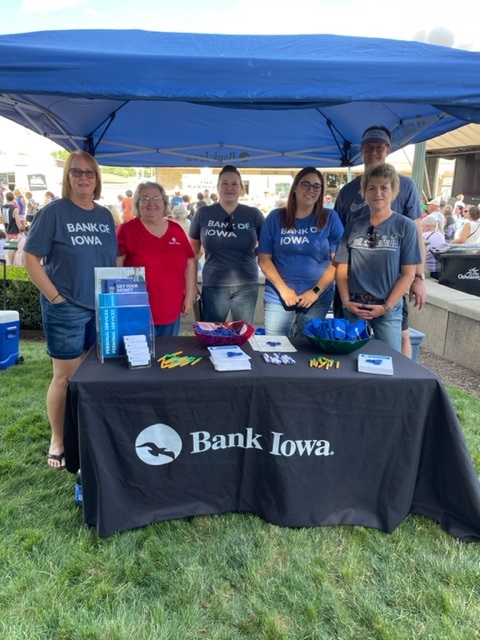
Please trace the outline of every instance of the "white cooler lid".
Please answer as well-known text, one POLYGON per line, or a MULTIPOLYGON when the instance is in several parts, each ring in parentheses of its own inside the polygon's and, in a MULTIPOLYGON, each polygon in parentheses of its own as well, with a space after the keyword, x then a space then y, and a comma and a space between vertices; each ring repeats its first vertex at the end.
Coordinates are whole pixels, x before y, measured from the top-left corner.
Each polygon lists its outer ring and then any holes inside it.
POLYGON ((0 311, 0 323, 10 322, 15 321, 19 321, 19 315, 18 311, 10 310, 6 310, 8 311, 0 311))

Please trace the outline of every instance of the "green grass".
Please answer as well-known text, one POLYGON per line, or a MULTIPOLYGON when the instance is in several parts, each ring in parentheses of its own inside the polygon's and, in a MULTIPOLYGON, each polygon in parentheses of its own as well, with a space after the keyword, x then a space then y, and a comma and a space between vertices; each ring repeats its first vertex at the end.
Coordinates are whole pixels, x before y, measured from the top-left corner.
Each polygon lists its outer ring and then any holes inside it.
MULTIPOLYGON (((49 429, 43 404, 50 377, 50 365, 42 343, 22 342, 21 351, 26 363, 0 372, 0 638, 7 640, 197 640, 382 639, 425 639, 472 640, 480 637, 480 546, 462 543, 442 531, 433 520, 411 515, 392 535, 359 527, 320 527, 305 530, 274 527, 251 515, 232 514, 166 522, 100 539, 94 530, 84 528, 80 509, 74 504, 74 475, 45 467, 49 429)), ((449 389, 478 470, 480 466, 480 400, 458 390, 449 389)))

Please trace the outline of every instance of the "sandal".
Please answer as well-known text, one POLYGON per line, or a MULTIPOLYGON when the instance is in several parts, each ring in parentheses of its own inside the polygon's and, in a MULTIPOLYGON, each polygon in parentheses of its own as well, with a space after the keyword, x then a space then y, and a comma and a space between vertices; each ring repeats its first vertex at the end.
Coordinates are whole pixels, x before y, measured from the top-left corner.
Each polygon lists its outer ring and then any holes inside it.
POLYGON ((48 466, 54 469, 64 469, 66 468, 65 461, 65 453, 63 452, 60 454, 55 454, 49 453, 48 456, 48 460, 54 460, 60 463, 58 466, 55 466, 48 464, 48 466), (63 465, 62 463, 63 460, 63 465))

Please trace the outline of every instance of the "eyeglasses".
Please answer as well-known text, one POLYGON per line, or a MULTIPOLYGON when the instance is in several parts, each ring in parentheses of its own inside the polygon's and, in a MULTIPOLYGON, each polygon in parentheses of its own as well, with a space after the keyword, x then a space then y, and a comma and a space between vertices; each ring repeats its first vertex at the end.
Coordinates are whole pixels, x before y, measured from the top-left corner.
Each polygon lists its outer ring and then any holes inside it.
POLYGON ((71 175, 72 175, 76 178, 80 178, 80 177, 84 176, 88 179, 94 179, 97 175, 96 171, 90 169, 86 170, 82 170, 78 168, 71 168, 69 171, 71 175))
POLYGON ((367 245, 369 248, 373 248, 377 246, 378 239, 377 238, 377 234, 375 230, 373 225, 371 225, 367 230, 367 245))
POLYGON ((234 228, 233 229, 233 224, 234 218, 232 213, 231 215, 227 215, 223 222, 227 225, 226 227, 226 231, 230 233, 231 232, 233 232, 234 228))
POLYGON ((361 147, 362 154, 363 153, 367 154, 378 153, 383 153, 387 147, 388 146, 384 143, 380 143, 376 144, 372 143, 364 143, 361 147))
POLYGON ((163 196, 158 195, 156 196, 150 196, 144 195, 139 197, 139 201, 143 203, 148 203, 152 201, 153 202, 157 203, 161 201, 163 201, 163 196))
POLYGON ((305 191, 309 191, 311 188, 315 192, 320 192, 322 189, 322 184, 318 183, 313 184, 308 181, 301 181, 299 184, 301 188, 305 191))

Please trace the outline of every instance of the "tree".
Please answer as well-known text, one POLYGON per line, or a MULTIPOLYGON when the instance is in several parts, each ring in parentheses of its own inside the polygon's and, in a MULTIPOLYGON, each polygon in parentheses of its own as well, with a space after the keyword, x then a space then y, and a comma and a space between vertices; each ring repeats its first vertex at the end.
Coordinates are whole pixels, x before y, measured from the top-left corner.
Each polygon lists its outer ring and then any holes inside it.
MULTIPOLYGON (((137 177, 139 169, 138 168, 128 167, 101 166, 102 173, 115 175, 123 177, 137 177)), ((64 149, 51 152, 51 156, 56 160, 65 161, 69 157, 70 152, 64 149)), ((145 178, 150 178, 155 177, 155 169, 150 167, 141 168, 141 175, 145 178)))

